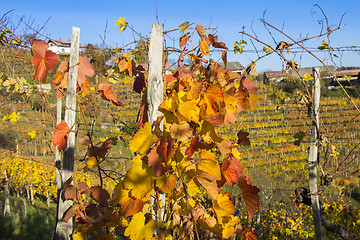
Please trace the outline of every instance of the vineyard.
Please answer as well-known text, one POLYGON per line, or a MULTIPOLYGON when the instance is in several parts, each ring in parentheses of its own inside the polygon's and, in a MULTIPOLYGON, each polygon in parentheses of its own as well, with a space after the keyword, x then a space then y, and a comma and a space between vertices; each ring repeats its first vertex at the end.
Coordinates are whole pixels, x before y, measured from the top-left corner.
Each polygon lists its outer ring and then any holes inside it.
MULTIPOLYGON (((257 83, 259 90, 259 104, 256 110, 240 114, 237 123, 221 126, 218 130, 225 138, 234 140, 239 130, 249 132, 250 146, 238 148, 240 158, 243 166, 252 178, 252 182, 261 189, 260 200, 262 204, 259 214, 261 223, 258 230, 264 239, 281 239, 285 237, 292 239, 303 238, 312 238, 313 230, 310 226, 311 218, 310 208, 306 206, 295 207, 293 199, 295 187, 307 185, 309 135, 311 120, 308 116, 308 110, 306 105, 299 102, 295 95, 282 103, 277 99, 271 99, 271 88, 261 83, 257 83), (304 133, 301 143, 296 144, 296 135, 299 131, 304 133)), ((1 174, 6 170, 11 176, 8 180, 13 194, 19 195, 18 191, 33 189, 35 196, 45 199, 48 195, 54 202, 56 195, 55 173, 53 160, 54 156, 49 151, 48 142, 44 139, 37 138, 37 142, 29 136, 28 132, 35 130, 38 136, 42 132, 41 121, 32 121, 31 125, 28 124, 32 111, 21 111, 15 101, 7 104, 20 113, 18 122, 14 125, 9 121, 2 121, 2 130, 16 127, 21 129, 18 134, 24 134, 23 142, 18 142, 22 147, 18 149, 19 154, 2 153, 1 162, 1 174), (31 151, 25 152, 26 148, 31 151)), ((350 146, 357 146, 359 142, 359 119, 353 118, 358 114, 345 98, 327 98, 322 100, 321 105, 322 126, 327 136, 331 136, 336 145, 335 158, 341 159, 349 155, 350 146)), ((346 174, 340 180, 325 188, 332 188, 321 198, 326 199, 325 206, 331 218, 345 222, 348 229, 359 234, 358 230, 360 226, 359 183, 359 178, 346 174), (355 221, 349 220, 350 215, 355 221)), ((130 125, 135 123, 138 113, 138 104, 141 100, 139 95, 131 92, 131 83, 125 84, 113 88, 126 107, 117 112, 118 121, 130 125)), ((119 169, 122 175, 131 164, 131 154, 126 143, 119 138, 119 144, 111 149, 110 156, 114 158, 112 169, 119 169)), ((114 136, 120 136, 128 140, 130 136, 120 131, 114 123, 107 122, 105 118, 103 122, 97 123, 94 128, 95 137, 104 139, 114 136)), ((76 165, 75 182, 85 181, 94 186, 98 184, 95 172, 83 172, 85 163, 77 161, 76 165)), ((109 179, 106 189, 113 189, 115 182, 109 179)), ((84 149, 77 154, 80 158, 85 154, 84 149)), ((358 159, 354 164, 359 167, 358 159)), ((360 100, 356 100, 356 104, 360 104, 360 100)), ((332 167, 335 168, 335 161, 332 167)))
MULTIPOLYGON (((329 70, 326 64, 303 45, 308 39, 322 38, 342 28, 342 25, 315 36, 296 41, 281 30, 262 20, 268 31, 275 31, 289 38, 290 43, 282 41, 273 47, 243 30, 242 35, 262 45, 264 54, 250 64, 241 72, 229 70, 227 63, 228 46, 219 40, 215 29, 183 22, 177 29, 165 31, 161 25, 153 24, 150 38, 142 38, 120 48, 102 49, 92 45, 79 46, 80 29, 73 26, 70 57, 50 51, 48 42, 36 38, 36 34, 17 37, 10 20, 5 24, 0 21, 0 105, 0 161, 1 195, 0 207, 4 209, 2 221, 7 224, 2 238, 25 239, 38 239, 42 237, 30 234, 28 227, 38 218, 44 220, 44 229, 53 228, 54 240, 115 239, 147 240, 198 239, 338 239, 356 239, 360 234, 359 121, 360 96, 355 86, 351 87, 351 96, 337 79, 335 73, 330 73, 342 89, 330 92, 321 76, 319 67, 313 68, 312 74, 301 75, 297 63, 287 55, 293 46, 300 46, 329 70), (286 65, 286 71, 294 70, 299 77, 288 80, 285 92, 275 81, 267 80, 255 70, 256 61, 273 53, 277 54, 286 65), (164 37, 177 33, 179 47, 166 46, 164 37), (320 88, 326 89, 320 100, 320 88), (41 204, 41 212, 33 211, 41 204), (132 49, 124 48, 134 44, 132 49)), ((115 23, 121 33, 128 28, 138 34, 121 16, 115 23)), ((242 54, 247 41, 234 42, 234 54, 242 54)), ((318 50, 334 51, 324 39, 318 50)))

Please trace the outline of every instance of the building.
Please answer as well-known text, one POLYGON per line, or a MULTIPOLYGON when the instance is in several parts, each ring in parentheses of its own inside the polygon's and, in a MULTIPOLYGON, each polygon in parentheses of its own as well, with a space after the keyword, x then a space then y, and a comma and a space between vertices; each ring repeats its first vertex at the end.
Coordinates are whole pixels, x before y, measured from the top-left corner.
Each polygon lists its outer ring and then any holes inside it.
MULTIPOLYGON (((242 74, 245 69, 244 66, 241 65, 240 62, 227 62, 227 69, 233 72, 235 72, 239 74, 242 74)), ((222 65, 220 66, 223 67, 224 67, 224 65, 222 62, 218 64, 222 65)))
MULTIPOLYGON (((300 68, 296 70, 292 69, 288 71, 284 70, 280 71, 270 71, 264 72, 264 76, 267 81, 270 82, 281 82, 286 77, 292 77, 299 78, 299 73, 302 77, 306 74, 314 75, 313 74, 313 67, 303 67, 305 68, 300 68)), ((325 79, 331 80, 332 78, 332 74, 330 73, 335 73, 336 71, 336 67, 331 65, 332 66, 328 66, 331 72, 327 71, 329 70, 323 66, 320 67, 320 75, 322 79, 327 80, 325 79)))
POLYGON ((267 81, 272 82, 280 82, 286 77, 287 77, 291 76, 291 72, 290 72, 283 70, 281 71, 270 71, 264 72, 264 76, 267 81))
POLYGON ((49 47, 48 49, 54 52, 59 55, 70 55, 71 47, 71 41, 68 41, 58 40, 51 39, 48 41, 49 47))

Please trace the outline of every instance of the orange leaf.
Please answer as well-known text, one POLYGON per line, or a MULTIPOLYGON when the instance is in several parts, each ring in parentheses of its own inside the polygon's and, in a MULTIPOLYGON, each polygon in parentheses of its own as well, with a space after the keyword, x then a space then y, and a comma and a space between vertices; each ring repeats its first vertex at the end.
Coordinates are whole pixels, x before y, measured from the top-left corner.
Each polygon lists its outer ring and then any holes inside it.
POLYGON ((49 71, 54 69, 57 63, 60 59, 58 55, 50 50, 46 50, 43 54, 40 54, 38 50, 32 57, 32 62, 35 66, 35 74, 33 79, 38 79, 39 82, 44 83, 46 82, 46 79, 49 71))
POLYGON ((249 176, 245 175, 247 174, 242 174, 239 179, 238 184, 242 191, 242 195, 246 206, 247 207, 248 219, 250 222, 254 215, 255 211, 259 209, 259 197, 258 192, 260 191, 256 186, 252 186, 250 180, 249 176))
POLYGON ((226 95, 224 99, 225 105, 226 114, 225 115, 224 124, 229 123, 227 122, 235 123, 235 122, 237 118, 237 102, 236 98, 230 95, 226 95))
POLYGON ((148 160, 148 164, 154 171, 156 176, 158 176, 162 175, 165 171, 166 170, 162 162, 158 153, 157 152, 158 146, 154 146, 150 151, 147 156, 148 160))
POLYGON ((77 82, 80 87, 82 86, 84 82, 87 82, 87 76, 91 77, 95 75, 95 72, 91 63, 90 64, 90 60, 82 56, 79 56, 78 76, 77 81, 77 82))
POLYGON ((224 100, 224 92, 218 85, 214 85, 210 87, 209 87, 204 94, 204 95, 203 99, 199 102, 199 106, 202 107, 204 107, 206 116, 210 116, 215 115, 218 111, 218 109, 217 104, 224 100))
POLYGON ((185 118, 184 120, 187 121, 187 120, 191 120, 194 122, 199 124, 200 123, 199 116, 200 111, 197 105, 197 100, 192 100, 188 101, 180 101, 179 105, 178 106, 178 112, 181 116, 185 118))
POLYGON ((46 42, 42 40, 34 39, 32 42, 31 47, 32 53, 33 55, 37 53, 41 55, 42 57, 47 50, 48 50, 49 46, 46 42))
POLYGON ((256 240, 258 239, 251 229, 252 228, 247 228, 242 232, 241 239, 242 240, 256 240))
POLYGON ((180 39, 180 48, 183 49, 186 45, 188 41, 190 38, 190 34, 188 31, 187 33, 181 36, 180 39))
POLYGON ((66 122, 62 121, 55 127, 56 129, 53 133, 52 140, 53 144, 58 147, 59 152, 65 148, 66 148, 67 142, 68 133, 70 132, 70 128, 68 126, 66 122))
POLYGON ((112 103, 117 106, 124 106, 123 103, 119 102, 117 98, 114 93, 113 93, 111 89, 111 85, 107 83, 103 83, 99 85, 99 89, 98 92, 101 97, 106 100, 111 102, 112 103))

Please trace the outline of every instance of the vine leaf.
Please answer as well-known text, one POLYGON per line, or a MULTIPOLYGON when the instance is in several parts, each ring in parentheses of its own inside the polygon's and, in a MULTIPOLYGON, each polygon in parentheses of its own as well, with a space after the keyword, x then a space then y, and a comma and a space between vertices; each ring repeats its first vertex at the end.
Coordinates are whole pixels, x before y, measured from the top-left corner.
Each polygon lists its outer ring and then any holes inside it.
POLYGON ((142 212, 138 212, 140 213, 135 214, 132 219, 128 226, 125 230, 125 236, 130 237, 130 239, 135 240, 150 240, 152 239, 155 226, 155 222, 154 220, 150 220, 146 225, 145 223, 146 219, 144 214, 142 212))
POLYGON ((165 172, 165 168, 163 165, 159 155, 157 152, 158 146, 156 146, 152 148, 147 156, 148 160, 148 164, 154 171, 156 176, 160 176, 161 175, 165 172))
POLYGON ((189 22, 187 21, 179 25, 180 29, 180 33, 181 33, 185 31, 186 31, 186 30, 189 26, 189 22))
POLYGON ((111 89, 111 85, 107 83, 103 83, 99 85, 99 89, 98 92, 101 97, 106 100, 111 102, 112 103, 117 106, 124 106, 122 102, 119 102, 119 101, 115 95, 112 91, 111 89))
POLYGON ((232 185, 238 183, 240 175, 241 175, 243 170, 239 160, 237 158, 233 157, 230 160, 226 159, 224 161, 221 168, 222 172, 227 184, 230 185, 232 185))
MULTIPOLYGON (((82 56, 79 56, 78 72, 77 77, 77 85, 81 88, 82 92, 82 96, 85 97, 89 91, 90 89, 90 85, 88 81, 87 80, 87 76, 91 77, 95 75, 95 72, 92 65, 88 59, 82 56)), ((58 85, 58 87, 66 89, 67 87, 68 80, 69 66, 69 62, 67 61, 62 61, 57 70, 58 70, 54 77, 52 81, 52 84, 58 85)))
POLYGON ((118 17, 120 18, 116 21, 115 25, 119 26, 119 31, 122 32, 125 30, 128 24, 129 23, 125 22, 125 17, 118 17))
POLYGON ((171 137, 178 140, 179 141, 184 141, 188 138, 192 137, 192 131, 189 124, 186 122, 179 124, 175 123, 174 122, 170 128, 170 131, 171 137))
POLYGON ((256 186, 252 186, 250 180, 249 176, 245 174, 242 174, 239 179, 238 184, 242 191, 242 195, 246 206, 247 208, 248 219, 250 222, 253 216, 254 216, 255 211, 259 209, 259 197, 258 192, 260 191, 256 186))
POLYGON ((150 174, 150 170, 148 166, 144 164, 139 154, 133 158, 133 162, 125 177, 123 181, 124 187, 130 190, 131 192, 131 196, 132 196, 137 199, 146 200, 143 198, 148 197, 150 197, 150 193, 152 189, 152 181, 153 183, 152 176, 154 174, 150 174))
POLYGON ((180 39, 180 45, 179 43, 180 48, 185 50, 184 47, 185 47, 187 43, 190 38, 190 34, 188 31, 187 33, 181 36, 180 39))
POLYGON ((202 55, 209 55, 209 46, 207 42, 206 41, 200 40, 199 43, 199 45, 202 55))
POLYGON ((257 240, 257 238, 255 234, 255 232, 254 234, 251 228, 247 228, 242 232, 241 239, 242 240, 257 240))
POLYGON ((237 138, 236 143, 240 146, 250 146, 250 142, 249 137, 248 139, 249 134, 248 132, 240 131, 237 134, 237 138))
POLYGON ((111 139, 106 139, 108 140, 104 141, 100 147, 94 146, 92 146, 88 149, 87 154, 90 157, 95 157, 103 159, 105 159, 107 153, 110 148, 111 150, 112 145, 111 145, 113 140, 111 139))
POLYGON ((32 43, 32 50, 33 54, 32 58, 32 62, 35 66, 35 72, 33 80, 34 79, 38 79, 38 81, 42 83, 46 83, 46 79, 49 71, 54 69, 56 65, 60 59, 58 55, 50 50, 46 50, 49 46, 47 43, 41 40, 34 40, 32 43))
POLYGON ((150 148, 154 143, 158 141, 158 137, 154 134, 152 132, 152 128, 150 122, 146 122, 143 126, 136 134, 135 136, 131 138, 129 143, 130 147, 130 149, 133 153, 137 152, 141 154, 145 154, 150 148))
POLYGON ((62 121, 54 128, 57 129, 53 132, 52 141, 55 146, 57 146, 59 151, 63 150, 67 145, 67 141, 68 133, 70 132, 70 128, 68 126, 66 122, 62 121))
POLYGON ((201 165, 197 168, 199 169, 210 174, 215 177, 216 180, 221 180, 221 174, 220 167, 217 160, 216 159, 216 155, 211 152, 206 150, 202 150, 204 151, 201 151, 199 160, 200 164, 201 165))
POLYGON ((105 206, 107 205, 107 202, 110 197, 109 193, 104 189, 99 186, 95 186, 90 188, 91 194, 90 196, 97 202, 105 206))

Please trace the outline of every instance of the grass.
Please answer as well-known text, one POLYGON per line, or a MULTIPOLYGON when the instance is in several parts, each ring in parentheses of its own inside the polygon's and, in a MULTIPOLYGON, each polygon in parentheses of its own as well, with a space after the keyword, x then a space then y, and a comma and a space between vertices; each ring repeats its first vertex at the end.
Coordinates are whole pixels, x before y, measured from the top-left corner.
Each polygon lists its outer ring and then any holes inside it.
POLYGON ((24 212, 24 205, 22 199, 17 197, 11 196, 10 201, 10 206, 11 214, 8 218, 3 216, 4 202, 4 195, 2 191, 0 194, 1 203, 0 204, 1 209, 0 222, 0 240, 33 240, 52 239, 55 227, 56 213, 56 207, 55 203, 51 203, 51 207, 48 216, 47 213, 47 207, 46 203, 36 198, 33 207, 26 199, 27 214, 25 217, 24 212))

